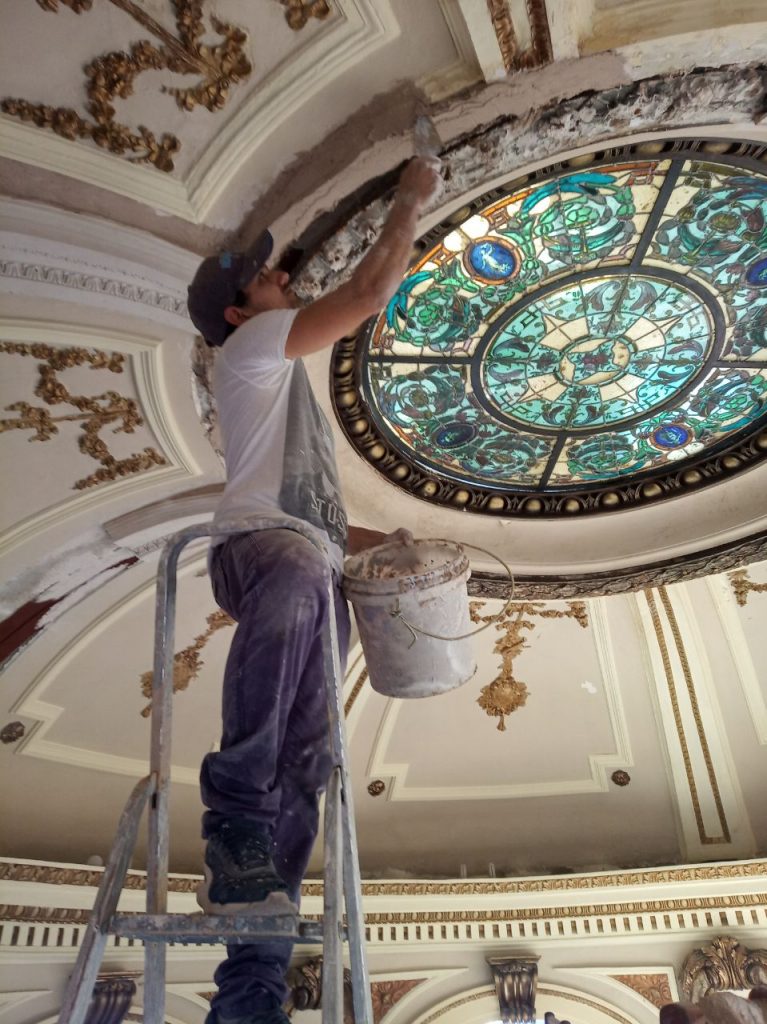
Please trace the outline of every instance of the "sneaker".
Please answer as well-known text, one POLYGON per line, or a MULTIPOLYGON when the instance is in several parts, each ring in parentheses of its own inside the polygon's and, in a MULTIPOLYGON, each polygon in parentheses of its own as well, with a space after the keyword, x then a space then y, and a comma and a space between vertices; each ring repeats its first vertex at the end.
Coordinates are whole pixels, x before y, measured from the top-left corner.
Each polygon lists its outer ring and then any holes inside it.
MULTIPOLYGON (((205 880, 198 889, 197 902, 207 914, 255 914, 268 916, 297 915, 298 907, 289 900, 286 884, 277 872, 271 857, 271 839, 265 832, 245 819, 232 818, 223 822, 208 839, 205 855, 205 880)), ((282 1024, 283 1017, 274 1017, 274 1024, 282 1024)), ((265 1017, 262 1024, 272 1024, 272 1017, 265 1017)))

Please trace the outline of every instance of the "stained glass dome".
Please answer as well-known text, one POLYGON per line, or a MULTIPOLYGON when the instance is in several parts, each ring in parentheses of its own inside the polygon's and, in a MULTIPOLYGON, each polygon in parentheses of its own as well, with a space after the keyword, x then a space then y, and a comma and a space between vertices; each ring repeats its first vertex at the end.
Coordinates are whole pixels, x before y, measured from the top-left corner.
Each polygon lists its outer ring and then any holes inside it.
POLYGON ((474 201, 422 239, 422 250, 384 312, 335 354, 336 400, 339 416, 352 442, 391 479, 422 497, 491 514, 601 511, 677 494, 753 464, 767 453, 767 178, 760 146, 683 140, 615 150, 542 172, 474 201))

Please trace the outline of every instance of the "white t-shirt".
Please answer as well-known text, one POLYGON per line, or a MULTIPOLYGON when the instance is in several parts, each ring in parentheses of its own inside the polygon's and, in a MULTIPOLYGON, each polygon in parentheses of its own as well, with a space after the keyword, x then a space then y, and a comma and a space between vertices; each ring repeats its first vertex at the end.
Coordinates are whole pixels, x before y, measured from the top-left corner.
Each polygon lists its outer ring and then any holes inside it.
POLYGON ((302 361, 285 358, 285 345, 297 310, 273 310, 250 318, 230 336, 216 358, 213 381, 227 469, 227 483, 213 522, 220 527, 258 516, 278 516, 302 520, 323 534, 335 569, 341 570, 346 543, 347 521, 338 481, 331 429, 312 392, 302 361))

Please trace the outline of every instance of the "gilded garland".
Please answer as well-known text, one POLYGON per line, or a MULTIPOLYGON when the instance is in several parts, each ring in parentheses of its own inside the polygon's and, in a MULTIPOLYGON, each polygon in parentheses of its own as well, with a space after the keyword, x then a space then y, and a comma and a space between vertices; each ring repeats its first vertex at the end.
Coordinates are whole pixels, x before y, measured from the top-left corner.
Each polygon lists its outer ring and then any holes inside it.
MULTIPOLYGON (((581 601, 568 602, 566 610, 546 608, 542 602, 515 602, 507 605, 501 618, 495 627, 501 634, 494 646, 495 653, 500 654, 502 660, 501 671, 495 679, 481 690, 477 703, 488 715, 499 719, 497 730, 506 731, 505 718, 526 703, 529 692, 526 684, 513 677, 513 660, 529 643, 523 632, 534 629, 534 617, 563 619, 568 618, 574 619, 583 628, 588 628, 588 615, 585 603, 581 601)), ((473 622, 489 622, 494 615, 479 615, 484 602, 476 601, 470 603, 470 616, 473 622)))
POLYGON ((756 583, 751 580, 748 569, 741 569, 728 574, 728 578, 733 592, 739 606, 743 607, 747 604, 750 593, 763 593, 767 592, 767 583, 756 583))
MULTIPOLYGON (((173 673, 173 693, 186 690, 191 682, 197 678, 204 663, 200 655, 214 633, 223 628, 234 625, 234 621, 224 610, 217 610, 206 617, 207 629, 195 638, 189 646, 174 654, 173 673)), ((151 701, 141 711, 142 717, 149 717, 152 710, 153 671, 143 672, 140 680, 142 694, 151 701)))
POLYGON ((12 430, 31 430, 30 441, 49 441, 60 432, 58 424, 66 422, 79 423, 82 431, 78 439, 79 450, 101 465, 95 472, 74 482, 73 489, 81 490, 167 464, 166 459, 153 447, 147 447, 124 458, 116 458, 100 435, 109 426, 113 433, 131 434, 144 423, 134 399, 125 397, 111 389, 92 396, 71 394, 58 375, 61 370, 87 364, 93 369, 119 374, 123 372, 125 357, 121 354, 74 347, 57 348, 47 345, 0 342, 0 353, 33 357, 39 360, 38 366, 39 376, 33 392, 49 407, 60 405, 69 406, 75 411, 54 417, 44 406, 36 406, 24 401, 17 401, 6 407, 6 411, 17 413, 17 417, 0 419, 0 433, 12 430))
MULTIPOLYGON (((154 42, 144 38, 130 45, 129 51, 112 51, 95 58, 84 66, 87 100, 87 116, 83 117, 73 108, 34 104, 20 98, 6 98, 0 105, 3 112, 69 139, 90 139, 102 148, 136 163, 147 163, 167 173, 174 169, 173 158, 182 144, 173 133, 163 133, 159 138, 143 124, 133 128, 118 121, 114 101, 132 96, 136 79, 146 71, 164 71, 197 77, 195 84, 184 89, 162 85, 161 91, 173 96, 179 108, 188 112, 201 105, 211 112, 221 109, 227 101, 231 87, 251 75, 252 66, 245 53, 247 34, 241 29, 210 15, 210 26, 222 39, 211 46, 201 40, 210 32, 204 21, 202 0, 170 0, 175 16, 176 35, 169 31, 132 0, 108 0, 138 23, 154 37, 154 42)), ((36 0, 45 11, 58 12, 60 2, 78 15, 91 10, 94 0, 36 0)))

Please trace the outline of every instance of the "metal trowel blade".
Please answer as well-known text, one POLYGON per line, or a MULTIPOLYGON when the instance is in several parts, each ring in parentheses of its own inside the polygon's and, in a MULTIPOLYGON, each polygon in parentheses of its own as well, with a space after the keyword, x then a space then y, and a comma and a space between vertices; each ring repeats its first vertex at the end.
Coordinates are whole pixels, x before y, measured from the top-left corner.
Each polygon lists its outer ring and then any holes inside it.
POLYGON ((426 157, 437 157, 442 147, 442 143, 432 118, 423 113, 416 118, 413 131, 415 152, 417 156, 426 157))

